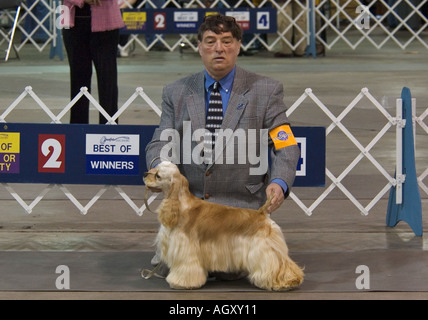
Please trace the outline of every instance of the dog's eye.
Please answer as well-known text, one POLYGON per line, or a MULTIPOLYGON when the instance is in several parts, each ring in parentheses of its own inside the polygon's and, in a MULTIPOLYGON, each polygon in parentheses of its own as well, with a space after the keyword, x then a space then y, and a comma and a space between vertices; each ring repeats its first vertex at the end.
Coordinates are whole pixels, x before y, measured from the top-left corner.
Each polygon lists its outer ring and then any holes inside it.
POLYGON ((155 175, 156 179, 160 179, 161 178, 159 174, 157 172, 155 175))

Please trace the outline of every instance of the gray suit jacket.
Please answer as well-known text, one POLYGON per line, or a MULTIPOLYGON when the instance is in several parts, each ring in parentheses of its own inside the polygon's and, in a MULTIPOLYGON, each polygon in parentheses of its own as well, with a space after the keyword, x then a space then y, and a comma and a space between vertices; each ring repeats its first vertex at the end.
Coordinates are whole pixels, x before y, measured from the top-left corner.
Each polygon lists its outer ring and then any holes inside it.
POLYGON ((204 130, 206 120, 204 78, 204 71, 176 81, 166 86, 163 91, 162 114, 160 124, 156 130, 152 140, 146 147, 146 159, 148 168, 155 166, 161 161, 160 157, 162 152, 164 159, 167 151, 170 161, 174 151, 177 155, 173 160, 179 167, 181 172, 189 179, 190 190, 195 196, 219 203, 246 208, 258 208, 266 201, 265 189, 272 179, 279 178, 286 182, 288 186, 287 197, 294 180, 300 151, 297 145, 290 146, 277 150, 272 147, 270 152, 270 170, 262 170, 267 159, 267 152, 260 156, 260 146, 265 147, 267 142, 272 146, 272 140, 267 138, 267 132, 281 125, 289 124, 283 99, 283 85, 279 81, 247 71, 237 66, 231 94, 223 121, 223 129, 231 129, 236 135, 225 136, 224 143, 217 144, 223 152, 216 152, 214 164, 198 163, 198 157, 202 144, 197 133, 204 130), (175 142, 171 140, 175 133, 176 137, 175 142), (264 136, 261 129, 267 129, 264 136), (251 167, 254 171, 250 172, 251 167))

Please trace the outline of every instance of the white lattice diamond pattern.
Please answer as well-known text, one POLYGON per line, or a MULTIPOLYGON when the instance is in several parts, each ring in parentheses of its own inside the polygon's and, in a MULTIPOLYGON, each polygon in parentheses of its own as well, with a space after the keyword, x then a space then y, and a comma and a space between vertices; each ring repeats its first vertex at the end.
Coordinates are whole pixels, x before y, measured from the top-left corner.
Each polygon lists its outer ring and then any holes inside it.
MULTIPOLYGON (((363 88, 347 107, 342 110, 336 117, 323 102, 313 93, 312 89, 308 89, 291 105, 286 114, 290 116, 308 99, 314 103, 327 117, 331 121, 326 130, 327 139, 334 129, 338 129, 357 149, 359 153, 346 167, 342 172, 336 175, 327 167, 326 172, 327 177, 331 180, 331 184, 327 186, 319 197, 308 207, 303 202, 294 192, 289 193, 291 198, 307 215, 312 215, 313 212, 334 189, 339 189, 360 211, 363 215, 367 215, 373 207, 386 193, 393 186, 400 185, 403 181, 398 174, 396 180, 371 153, 373 148, 388 131, 394 125, 399 133, 403 124, 399 113, 401 105, 397 104, 397 117, 392 117, 388 112, 370 93, 367 88, 363 88), (343 183, 343 181, 362 159, 368 160, 386 180, 386 184, 371 200, 365 207, 343 183), (368 100, 382 116, 386 119, 386 123, 372 139, 364 146, 358 139, 344 124, 344 120, 363 98, 368 100)), ((56 115, 52 112, 30 87, 26 87, 22 93, 0 116, 0 122, 6 125, 6 120, 24 98, 28 96, 50 117, 52 125, 59 124, 64 116, 81 96, 86 96, 97 110, 104 113, 110 125, 116 124, 115 120, 137 99, 142 98, 160 117, 161 111, 156 105, 145 93, 141 87, 137 88, 128 100, 119 109, 116 114, 110 117, 89 93, 86 88, 82 88, 80 93, 56 115)), ((56 186, 61 190, 64 194, 78 209, 82 214, 86 214, 95 203, 100 199, 107 189, 113 188, 139 216, 147 209, 146 205, 138 206, 124 191, 120 186, 103 186, 90 200, 86 205, 81 203, 66 186, 62 185, 49 185, 38 194, 30 204, 26 203, 10 184, 1 183, 6 189, 27 212, 31 213, 34 207, 56 186)), ((428 135, 428 128, 424 122, 428 114, 428 109, 419 116, 414 119, 428 135)), ((428 176, 428 168, 419 177, 419 185, 428 194, 428 189, 422 181, 428 176)), ((152 195, 148 201, 148 205, 155 199, 157 195, 152 195)), ((397 154, 397 159, 401 158, 401 154, 397 154)), ((397 136, 396 141, 402 141, 397 136)))
MULTIPOLYGON (((355 8, 363 6, 365 2, 358 0, 314 0, 306 1, 283 0, 259 1, 255 2, 248 0, 234 1, 232 5, 226 0, 216 0, 209 3, 209 8, 214 8, 220 5, 227 8, 250 7, 259 7, 270 6, 277 9, 278 15, 290 22, 283 30, 277 30, 276 34, 270 34, 265 37, 260 34, 253 34, 251 39, 242 45, 243 50, 250 50, 255 43, 260 45, 269 51, 276 51, 281 41, 285 43, 294 51, 300 43, 309 41, 310 29, 299 26, 297 21, 304 15, 309 25, 309 2, 313 1, 315 5, 315 34, 317 43, 329 50, 343 42, 352 49, 357 49, 365 40, 379 50, 391 41, 403 50, 416 43, 428 49, 428 19, 422 12, 422 7, 427 4, 428 0, 421 0, 415 5, 412 0, 397 0, 392 4, 387 0, 369 1, 364 12, 369 18, 368 28, 356 28, 363 16, 355 12, 355 8), (293 3, 302 11, 296 16, 290 16, 286 8, 293 3), (285 36, 289 30, 294 30, 295 36, 304 35, 295 43, 285 36), (420 25, 413 28, 410 22, 416 16, 420 21, 420 25), (405 17, 400 9, 404 4, 411 10, 405 17), (370 11, 377 10, 375 6, 381 7, 382 15, 376 16, 370 11), (398 23, 394 26, 389 26, 388 19, 394 18, 398 23)), ((23 12, 19 18, 18 29, 24 36, 23 42, 14 41, 18 51, 27 43, 31 43, 38 51, 42 51, 56 39, 55 17, 55 0, 36 0, 30 5, 22 4, 23 12), (25 30, 23 26, 26 18, 32 18, 37 22, 37 26, 31 30, 25 30), (32 38, 38 30, 43 30, 47 35, 47 39, 41 43, 32 38), (37 5, 47 9, 47 13, 42 17, 36 16, 32 11, 37 5), (44 26, 46 21, 50 27, 44 26)), ((144 39, 144 35, 131 34, 128 42, 123 46, 127 48, 134 45, 147 51, 160 44, 170 51, 181 50, 186 47, 197 52, 195 35, 183 34, 163 37, 158 34, 152 43, 147 44, 144 39)), ((162 7, 193 8, 207 8, 207 2, 199 0, 178 1, 172 0, 166 0, 162 7)), ((137 8, 156 8, 156 4, 149 0, 143 0, 137 8)), ((0 30, 0 45, 7 42, 11 31, 5 32, 0 30)), ((9 10, 3 10, 2 15, 13 21, 14 17, 9 10)))

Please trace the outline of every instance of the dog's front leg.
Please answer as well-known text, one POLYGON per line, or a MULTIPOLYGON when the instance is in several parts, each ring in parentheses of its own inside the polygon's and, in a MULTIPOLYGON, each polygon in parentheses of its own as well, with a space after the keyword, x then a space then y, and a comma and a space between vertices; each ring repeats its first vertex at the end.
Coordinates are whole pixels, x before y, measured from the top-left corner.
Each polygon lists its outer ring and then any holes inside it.
POLYGON ((198 246, 194 241, 190 241, 186 235, 180 232, 171 233, 170 244, 165 256, 165 259, 170 268, 170 271, 166 281, 170 284, 171 288, 180 289, 194 289, 199 288, 205 284, 208 273, 203 266, 202 263, 198 246))

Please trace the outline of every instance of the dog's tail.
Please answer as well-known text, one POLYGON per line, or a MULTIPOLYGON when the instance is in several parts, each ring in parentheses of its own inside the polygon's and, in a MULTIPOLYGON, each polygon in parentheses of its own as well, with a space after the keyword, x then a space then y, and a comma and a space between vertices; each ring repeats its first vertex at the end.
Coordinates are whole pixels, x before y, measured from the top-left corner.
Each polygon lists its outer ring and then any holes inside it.
POLYGON ((268 211, 267 210, 270 205, 273 198, 274 193, 271 193, 267 199, 264 205, 258 209, 258 212, 261 214, 268 215, 268 211))

